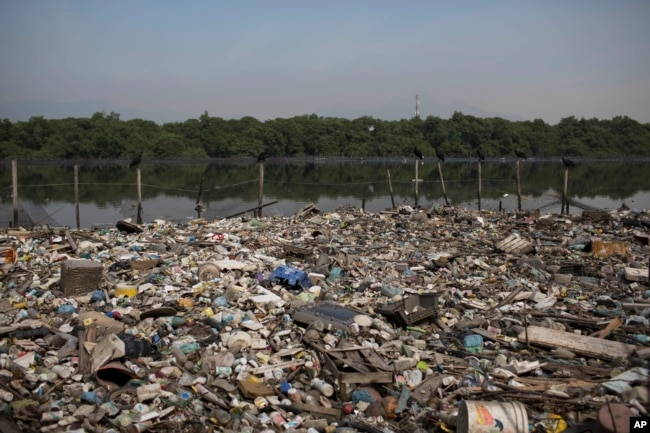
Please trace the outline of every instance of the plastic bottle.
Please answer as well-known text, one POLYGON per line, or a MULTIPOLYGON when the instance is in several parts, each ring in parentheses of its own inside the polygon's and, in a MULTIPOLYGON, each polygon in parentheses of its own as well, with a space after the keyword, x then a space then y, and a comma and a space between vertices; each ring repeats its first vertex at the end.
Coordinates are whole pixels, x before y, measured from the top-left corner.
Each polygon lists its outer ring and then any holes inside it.
POLYGON ((73 305, 69 304, 66 304, 62 305, 58 308, 57 313, 62 314, 71 314, 75 312, 75 308, 73 305))
POLYGON ((182 352, 186 353, 184 354, 189 354, 194 352, 198 350, 200 350, 201 346, 198 342, 193 342, 191 343, 183 344, 180 348, 182 352))
POLYGON ((314 379, 312 382, 312 386, 316 389, 322 394, 327 397, 331 397, 334 393, 334 389, 332 385, 323 380, 319 379, 314 379))
POLYGON ((176 364, 181 366, 184 365, 187 360, 187 357, 184 351, 179 347, 172 346, 171 350, 171 354, 173 355, 176 360, 176 364))

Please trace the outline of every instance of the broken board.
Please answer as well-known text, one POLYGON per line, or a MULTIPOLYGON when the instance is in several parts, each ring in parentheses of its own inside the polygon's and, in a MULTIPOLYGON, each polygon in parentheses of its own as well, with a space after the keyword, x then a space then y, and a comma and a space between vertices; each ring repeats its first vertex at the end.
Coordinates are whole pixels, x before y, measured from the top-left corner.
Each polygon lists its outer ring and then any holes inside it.
POLYGON ((497 249, 506 253, 517 254, 525 254, 532 251, 534 247, 532 242, 526 239, 515 233, 509 236, 496 244, 497 249))
POLYGON ((608 359, 612 360, 629 358, 636 351, 636 346, 595 337, 586 336, 535 326, 529 326, 526 331, 522 331, 517 337, 520 342, 528 342, 532 344, 536 344, 547 347, 568 349, 575 353, 578 353, 596 358, 608 359))

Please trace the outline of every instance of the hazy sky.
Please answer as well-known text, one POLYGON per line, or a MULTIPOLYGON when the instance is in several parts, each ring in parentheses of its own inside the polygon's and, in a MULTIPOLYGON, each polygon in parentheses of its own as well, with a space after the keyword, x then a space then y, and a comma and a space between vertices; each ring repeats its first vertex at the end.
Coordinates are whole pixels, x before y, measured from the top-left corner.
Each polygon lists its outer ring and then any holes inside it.
POLYGON ((334 108, 359 110, 371 115, 377 108, 405 99, 413 109, 401 118, 412 117, 417 93, 422 98, 421 115, 431 115, 436 104, 444 108, 461 102, 486 111, 555 123, 565 116, 608 118, 623 114, 643 122, 650 122, 650 1, 571 0, 461 1, 412 0, 405 2, 376 0, 316 1, 270 0, 190 1, 0 0, 0 104, 33 99, 57 101, 102 100, 141 110, 171 110, 197 117, 206 109, 210 115, 233 119, 249 114, 261 120, 314 113, 331 115, 334 108))

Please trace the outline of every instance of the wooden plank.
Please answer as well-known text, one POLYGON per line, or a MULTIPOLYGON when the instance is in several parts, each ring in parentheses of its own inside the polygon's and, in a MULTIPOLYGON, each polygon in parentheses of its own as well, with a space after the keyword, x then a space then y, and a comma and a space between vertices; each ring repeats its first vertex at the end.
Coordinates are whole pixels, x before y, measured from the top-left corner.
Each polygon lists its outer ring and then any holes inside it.
POLYGON ((353 351, 349 352, 345 352, 344 359, 344 363, 361 372, 370 372, 370 368, 366 364, 360 353, 357 351, 353 351))
POLYGON ((366 372, 362 373, 356 372, 339 372, 339 379, 340 383, 355 384, 389 383, 393 381, 393 372, 366 372))
POLYGON ((503 334, 497 334, 488 330, 481 328, 472 328, 471 331, 484 337, 494 341, 502 341, 508 343, 510 343, 517 340, 515 338, 507 336, 503 334))
POLYGON ((514 233, 496 244, 496 248, 507 253, 524 254, 533 250, 533 243, 523 238, 518 234, 514 233))
POLYGON ((578 388, 586 390, 591 390, 600 384, 600 381, 587 381, 574 378, 565 378, 561 379, 549 378, 541 378, 521 376, 515 379, 516 381, 526 385, 543 386, 547 389, 550 389, 555 386, 564 385, 573 388, 578 388))
POLYGON ((336 377, 341 384, 359 384, 382 383, 391 383, 393 380, 393 372, 343 372, 338 369, 334 362, 330 357, 330 355, 323 353, 323 359, 325 367, 336 377))
POLYGON ((365 348, 360 351, 365 358, 376 368, 380 370, 389 371, 393 371, 392 366, 387 363, 384 358, 378 355, 374 350, 365 348))
POLYGON ((263 374, 268 371, 272 371, 278 369, 284 369, 296 367, 301 366, 305 364, 305 359, 297 359, 287 362, 283 362, 276 364, 262 366, 248 370, 247 371, 252 374, 256 375, 263 374))
POLYGON ((623 321, 619 318, 613 318, 605 328, 600 331, 597 332, 595 336, 599 338, 606 338, 613 330, 617 329, 623 325, 623 321))
POLYGON ((650 359, 650 347, 639 347, 638 349, 637 347, 636 354, 637 356, 642 359, 650 359))
POLYGON ((596 222, 609 222, 610 216, 608 212, 600 210, 583 210, 582 217, 583 220, 590 220, 596 222))
MULTIPOLYGON (((352 368, 360 372, 368 372, 370 369, 361 362, 356 362, 344 354, 347 352, 333 352, 321 351, 324 355, 327 354, 330 360, 334 359, 345 365, 347 365, 352 368)), ((356 355, 360 358, 357 352, 356 355)), ((331 362, 334 363, 334 361, 331 362)))
POLYGON ((629 358, 636 351, 636 346, 595 337, 585 336, 575 334, 536 326, 528 326, 527 331, 522 331, 517 337, 520 342, 526 342, 526 334, 529 343, 543 346, 556 348, 561 347, 572 351, 572 352, 594 357, 613 360, 629 358))
POLYGON ((324 406, 306 404, 304 403, 294 402, 286 407, 295 413, 303 412, 307 412, 318 415, 323 416, 330 419, 340 419, 342 416, 340 409, 324 407, 324 406))

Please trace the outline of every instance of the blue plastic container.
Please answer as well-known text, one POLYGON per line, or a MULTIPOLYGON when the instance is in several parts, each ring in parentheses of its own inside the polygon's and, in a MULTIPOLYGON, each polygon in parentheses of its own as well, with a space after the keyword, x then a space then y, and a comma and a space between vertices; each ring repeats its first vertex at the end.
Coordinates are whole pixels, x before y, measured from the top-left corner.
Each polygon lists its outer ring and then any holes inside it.
POLYGON ((483 346, 483 337, 478 334, 469 334, 464 337, 463 343, 465 347, 468 351, 473 353, 477 353, 481 351, 483 346))
POLYGON ((304 271, 294 268, 288 266, 280 265, 274 271, 272 275, 269 279, 271 282, 281 284, 293 288, 301 287, 306 289, 311 287, 312 285, 307 273, 304 271))

